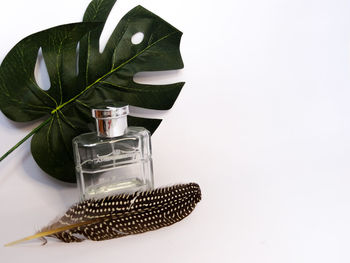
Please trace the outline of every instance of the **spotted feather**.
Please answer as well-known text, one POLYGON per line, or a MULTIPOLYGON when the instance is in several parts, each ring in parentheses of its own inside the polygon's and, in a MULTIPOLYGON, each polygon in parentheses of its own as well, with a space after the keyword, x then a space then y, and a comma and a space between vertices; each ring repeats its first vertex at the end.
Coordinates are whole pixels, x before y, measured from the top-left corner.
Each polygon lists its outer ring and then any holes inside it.
POLYGON ((64 242, 79 242, 86 239, 98 241, 122 237, 124 236, 142 233, 168 226, 180 221, 191 213, 194 209, 196 205, 201 199, 201 191, 199 185, 194 183, 176 185, 169 187, 131 194, 124 194, 113 196, 109 196, 103 199, 94 200, 94 199, 87 200, 74 205, 58 220, 34 235, 8 244, 12 245, 27 240, 38 238, 43 238, 48 236, 57 238, 64 242))

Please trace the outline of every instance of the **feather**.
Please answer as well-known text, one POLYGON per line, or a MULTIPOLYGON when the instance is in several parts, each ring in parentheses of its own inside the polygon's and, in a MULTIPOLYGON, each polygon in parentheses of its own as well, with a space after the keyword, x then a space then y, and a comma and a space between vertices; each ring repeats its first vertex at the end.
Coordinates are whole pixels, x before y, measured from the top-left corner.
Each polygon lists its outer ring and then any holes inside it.
POLYGON ((194 209, 196 205, 201 199, 201 191, 199 185, 194 183, 174 185, 170 187, 160 188, 143 192, 138 192, 131 194, 123 194, 111 196, 96 200, 92 199, 80 202, 74 205, 60 218, 34 235, 10 243, 4 246, 14 245, 21 242, 38 238, 42 238, 46 241, 45 237, 53 237, 65 242, 80 242, 86 239, 95 241, 99 241, 121 237, 129 235, 138 234, 168 226, 180 221, 191 213, 194 209))

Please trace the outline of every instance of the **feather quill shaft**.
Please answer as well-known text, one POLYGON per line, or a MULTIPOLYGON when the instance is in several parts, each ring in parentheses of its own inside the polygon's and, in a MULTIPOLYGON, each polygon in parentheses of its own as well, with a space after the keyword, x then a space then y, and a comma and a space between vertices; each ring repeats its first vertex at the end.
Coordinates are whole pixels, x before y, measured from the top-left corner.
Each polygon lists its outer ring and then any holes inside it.
POLYGON ((51 237, 57 238, 64 242, 80 242, 86 239, 97 241, 111 239, 158 229, 178 222, 190 214, 201 199, 201 193, 199 185, 194 183, 174 185, 170 187, 154 189, 154 190, 142 192, 137 192, 133 194, 123 194, 96 200, 92 199, 84 201, 72 206, 59 220, 44 228, 40 232, 28 237, 7 244, 4 246, 11 246, 26 241, 38 238, 51 237))
POLYGON ((53 235, 57 233, 69 230, 73 228, 78 227, 89 224, 94 223, 96 223, 100 220, 96 219, 94 220, 89 221, 91 222, 81 222, 79 223, 53 229, 52 230, 42 231, 33 235, 14 241, 4 245, 6 247, 15 245, 25 241, 29 241, 31 240, 40 238, 53 235))

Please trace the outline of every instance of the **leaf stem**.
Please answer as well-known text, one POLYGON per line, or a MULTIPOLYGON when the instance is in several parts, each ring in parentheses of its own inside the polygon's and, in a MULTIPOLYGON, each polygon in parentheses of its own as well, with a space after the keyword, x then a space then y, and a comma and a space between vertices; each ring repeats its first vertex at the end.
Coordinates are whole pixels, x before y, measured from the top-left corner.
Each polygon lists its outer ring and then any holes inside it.
POLYGON ((11 153, 16 149, 28 139, 38 131, 49 122, 52 118, 52 116, 46 120, 40 124, 40 125, 35 128, 21 140, 14 146, 3 155, 0 158, 0 163, 3 160, 11 153))

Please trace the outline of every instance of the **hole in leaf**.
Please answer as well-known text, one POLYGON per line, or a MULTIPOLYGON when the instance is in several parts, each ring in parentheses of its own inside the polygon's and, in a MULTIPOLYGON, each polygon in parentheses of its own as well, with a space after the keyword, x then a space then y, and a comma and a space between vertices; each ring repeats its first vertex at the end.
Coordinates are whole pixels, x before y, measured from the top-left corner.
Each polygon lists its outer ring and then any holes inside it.
POLYGON ((80 75, 79 74, 79 56, 80 42, 78 42, 76 49, 76 76, 80 75))
POLYGON ((143 40, 144 38, 144 34, 142 32, 138 32, 134 34, 131 39, 132 44, 136 45, 140 44, 143 40))
POLYGON ((167 110, 156 110, 143 108, 129 105, 130 111, 130 115, 133 116, 143 118, 159 119, 163 119, 165 116, 169 111, 167 110))
POLYGON ((38 52, 38 54, 34 72, 34 75, 36 82, 41 89, 45 90, 49 90, 49 89, 51 85, 49 76, 45 62, 42 52, 42 48, 40 48, 38 52))
POLYGON ((159 85, 173 83, 179 82, 183 81, 183 71, 177 70, 167 70, 165 71, 139 72, 135 74, 133 79, 136 83, 143 84, 148 84, 159 85))
POLYGON ((115 5, 111 11, 103 28, 102 33, 99 40, 99 52, 102 54, 109 40, 117 25, 117 22, 120 21, 127 11, 129 11, 127 6, 123 7, 122 9, 120 5, 117 9, 115 5))

